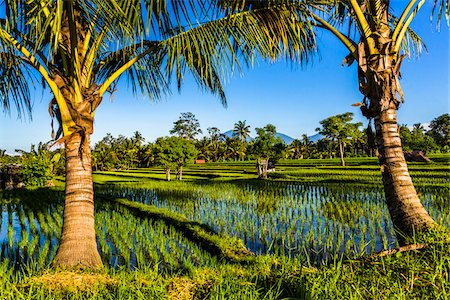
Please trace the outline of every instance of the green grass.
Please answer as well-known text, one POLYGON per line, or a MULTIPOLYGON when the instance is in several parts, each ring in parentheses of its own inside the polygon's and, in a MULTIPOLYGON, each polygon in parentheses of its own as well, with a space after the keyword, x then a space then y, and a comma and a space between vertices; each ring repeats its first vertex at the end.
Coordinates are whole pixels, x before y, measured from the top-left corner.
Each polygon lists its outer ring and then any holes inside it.
POLYGON ((198 267, 185 274, 169 273, 161 273, 152 265, 131 272, 125 269, 106 269, 96 272, 42 270, 38 272, 26 272, 16 276, 8 267, 5 261, 0 265, 0 299, 194 299, 283 299, 288 297, 298 299, 448 299, 450 293, 449 274, 450 256, 448 243, 438 242, 419 252, 408 252, 380 258, 362 259, 344 262, 337 260, 326 266, 315 268, 305 267, 294 260, 288 260, 271 256, 258 256, 252 264, 239 264, 221 263, 211 267, 198 267))

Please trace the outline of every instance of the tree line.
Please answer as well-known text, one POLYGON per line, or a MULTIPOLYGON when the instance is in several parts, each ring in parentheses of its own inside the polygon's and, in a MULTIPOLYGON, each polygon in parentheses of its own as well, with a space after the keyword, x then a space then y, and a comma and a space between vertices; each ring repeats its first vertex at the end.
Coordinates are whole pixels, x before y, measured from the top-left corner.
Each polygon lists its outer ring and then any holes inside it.
MULTIPOLYGON (((319 122, 321 126, 315 130, 323 137, 314 143, 306 134, 288 144, 278 135, 276 127, 271 123, 262 128, 255 128, 256 138, 251 138, 251 127, 246 120, 235 122, 231 136, 227 136, 216 127, 209 127, 205 136, 198 138, 201 133, 200 123, 193 113, 187 112, 180 115, 179 119, 173 122, 173 127, 170 131, 171 137, 158 137, 154 143, 148 142, 138 130, 130 138, 122 135, 115 137, 109 133, 95 144, 92 150, 92 167, 94 171, 126 170, 136 168, 163 167, 167 180, 171 180, 171 172, 176 172, 176 179, 182 180, 182 167, 195 161, 210 162, 255 160, 258 164, 257 171, 261 178, 267 177, 266 163, 270 160, 275 162, 281 159, 319 159, 340 157, 342 165, 345 165, 345 157, 376 156, 377 148, 371 123, 364 129, 361 122, 353 123, 353 114, 349 112, 329 117, 319 122)), ((28 184, 45 186, 55 175, 64 174, 64 149, 49 151, 50 142, 31 146, 30 151, 17 149, 19 155, 15 157, 8 156, 5 150, 0 151, 0 162, 20 163, 24 165, 24 181, 28 184)), ((417 150, 426 153, 448 153, 450 149, 450 115, 446 113, 432 120, 426 130, 423 124, 414 124, 411 128, 404 124, 399 126, 404 151, 417 150)))
MULTIPOLYGON (((362 123, 352 123, 353 113, 347 113, 330 117, 320 121, 321 126, 315 130, 323 137, 314 143, 305 133, 299 139, 295 139, 289 144, 285 143, 278 135, 275 125, 269 124, 262 128, 256 128, 256 138, 250 138, 251 128, 245 120, 236 122, 230 136, 225 135, 216 127, 208 127, 206 136, 198 137, 202 132, 200 125, 194 114, 189 112, 181 114, 180 118, 175 122, 171 131, 172 137, 160 137, 153 143, 145 143, 145 139, 139 131, 135 132, 132 137, 128 138, 121 135, 116 138, 108 134, 94 146, 92 153, 93 166, 94 170, 106 170, 140 168, 155 166, 164 167, 166 171, 170 169, 178 170, 182 166, 195 160, 203 160, 207 162, 253 160, 264 159, 319 159, 340 157, 343 161, 345 157, 368 156, 375 156, 377 151, 372 127, 370 123, 366 128, 362 128, 362 123)), ((419 150, 425 153, 449 153, 450 129, 450 114, 444 114, 431 121, 427 131, 422 124, 414 124, 411 130, 407 125, 400 125, 400 133, 404 150, 419 150)))

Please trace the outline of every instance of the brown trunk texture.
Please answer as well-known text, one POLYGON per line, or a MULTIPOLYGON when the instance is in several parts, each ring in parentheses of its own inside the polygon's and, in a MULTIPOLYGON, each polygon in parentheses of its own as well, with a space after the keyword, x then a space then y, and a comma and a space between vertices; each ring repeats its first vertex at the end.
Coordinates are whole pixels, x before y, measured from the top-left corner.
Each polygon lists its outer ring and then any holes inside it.
POLYGON ((170 169, 165 169, 166 176, 166 180, 169 181, 171 180, 170 175, 170 169))
MULTIPOLYGON (((379 152, 379 159, 387 204, 392 221, 395 227, 404 235, 411 237, 414 231, 423 231, 434 227, 436 223, 429 215, 421 203, 412 182, 403 153, 401 143, 396 117, 396 108, 392 104, 391 107, 381 112, 380 116, 375 117, 375 123, 379 152)), ((400 236, 399 241, 403 239, 400 236)))
POLYGON ((87 135, 83 144, 82 151, 80 151, 80 147, 82 140, 80 134, 74 134, 65 141, 66 157, 66 177, 65 202, 63 220, 63 227, 59 246, 53 264, 58 267, 69 268, 75 267, 94 268, 101 268, 102 262, 97 248, 94 219, 94 198, 91 163, 91 152, 89 146, 89 135, 87 135))
POLYGON ((345 166, 344 156, 344 152, 343 145, 341 141, 339 141, 339 148, 340 154, 341 166, 345 166))
POLYGON ((178 167, 177 175, 177 179, 179 180, 183 180, 182 179, 183 166, 182 165, 178 167))

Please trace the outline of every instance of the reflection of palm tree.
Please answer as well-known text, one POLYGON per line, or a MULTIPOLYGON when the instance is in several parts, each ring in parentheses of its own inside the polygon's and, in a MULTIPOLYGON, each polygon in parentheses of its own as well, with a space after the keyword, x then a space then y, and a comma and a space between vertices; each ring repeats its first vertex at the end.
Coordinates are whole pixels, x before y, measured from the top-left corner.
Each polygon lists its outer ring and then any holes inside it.
POLYGON ((238 121, 238 122, 234 124, 233 135, 238 137, 242 142, 245 142, 248 137, 250 137, 250 125, 246 125, 246 120, 242 121, 238 121))

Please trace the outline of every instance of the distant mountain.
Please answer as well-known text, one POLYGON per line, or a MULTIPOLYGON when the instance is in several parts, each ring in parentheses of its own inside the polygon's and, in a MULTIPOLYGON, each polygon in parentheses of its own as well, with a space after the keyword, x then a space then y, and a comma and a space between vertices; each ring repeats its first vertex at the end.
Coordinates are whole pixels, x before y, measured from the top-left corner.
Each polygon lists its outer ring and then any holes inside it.
POLYGON ((315 143, 321 139, 322 139, 325 137, 319 133, 316 134, 312 136, 309 136, 308 139, 309 139, 313 142, 315 143))
MULTIPOLYGON (((294 139, 291 137, 285 134, 281 133, 276 133, 276 136, 281 138, 285 143, 289 145, 294 139)), ((226 137, 232 138, 233 136, 233 130, 229 130, 223 133, 226 137)), ((250 137, 248 139, 247 137, 247 142, 251 141, 254 138, 250 137)))
POLYGON ((233 130, 229 130, 223 133, 223 135, 225 135, 227 137, 232 138, 233 136, 233 130))
POLYGON ((276 132, 276 137, 280 137, 287 145, 291 144, 294 139, 294 138, 291 137, 285 134, 276 132))
MULTIPOLYGON (((281 138, 287 145, 291 144, 294 139, 294 138, 282 133, 276 133, 276 136, 281 138)), ((309 139, 310 140, 315 143, 319 140, 324 138, 324 136, 318 133, 314 135, 308 137, 309 139)), ((231 138, 233 137, 233 133, 232 129, 227 131, 222 134, 225 135, 227 137, 231 138)), ((250 137, 246 139, 248 143, 250 141, 254 138, 250 137)))

